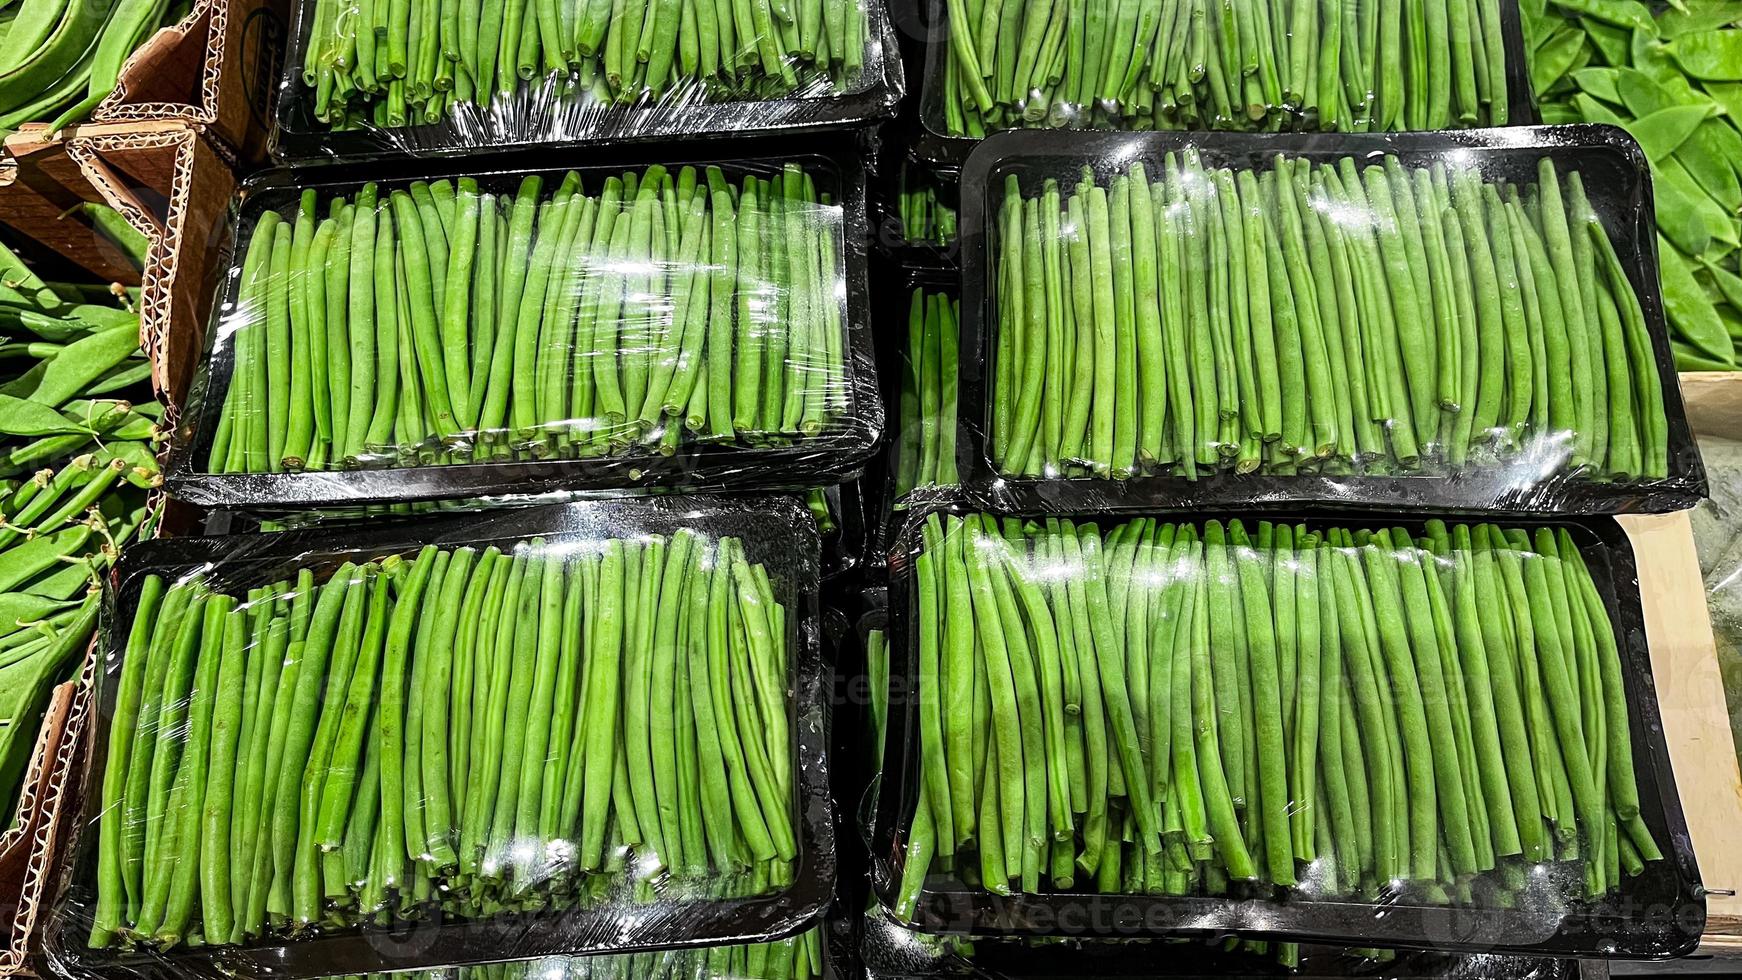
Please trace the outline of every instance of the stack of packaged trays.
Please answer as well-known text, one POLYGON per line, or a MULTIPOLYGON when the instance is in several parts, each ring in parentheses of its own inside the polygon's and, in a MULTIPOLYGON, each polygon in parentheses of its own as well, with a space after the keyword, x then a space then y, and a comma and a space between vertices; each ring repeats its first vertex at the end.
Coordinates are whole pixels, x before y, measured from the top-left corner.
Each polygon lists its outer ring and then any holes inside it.
MULTIPOLYGON (((829 666, 819 647, 818 598, 824 579, 853 569, 865 538, 855 478, 878 444, 884 419, 868 329, 866 175, 831 139, 811 138, 801 154, 787 141, 673 145, 659 155, 600 145, 579 169, 504 157, 273 172, 243 184, 233 208, 206 356, 182 410, 164 471, 171 495, 206 509, 207 534, 132 547, 109 582, 101 629, 95 732, 77 770, 84 819, 57 846, 57 895, 40 939, 52 967, 341 976, 411 970, 581 975, 702 970, 738 975, 816 977, 837 971, 818 931, 837 881, 826 751, 829 666)), ((885 30, 873 3, 864 7, 867 58, 885 30)))
POLYGON ((1706 494, 1673 371, 1656 276, 1650 184, 1638 145, 1604 126, 1347 136, 1011 133, 986 139, 962 168, 960 294, 943 273, 898 270, 887 388, 893 423, 886 665, 870 661, 890 732, 864 810, 878 910, 870 927, 970 944, 972 969, 1035 973, 1053 953, 1064 973, 1144 974, 1176 951, 1096 954, 1096 940, 1236 938, 1242 949, 1303 956, 1295 944, 1658 958, 1691 952, 1704 925, 1704 900, 1661 733, 1631 546, 1610 514, 1680 510, 1706 494))

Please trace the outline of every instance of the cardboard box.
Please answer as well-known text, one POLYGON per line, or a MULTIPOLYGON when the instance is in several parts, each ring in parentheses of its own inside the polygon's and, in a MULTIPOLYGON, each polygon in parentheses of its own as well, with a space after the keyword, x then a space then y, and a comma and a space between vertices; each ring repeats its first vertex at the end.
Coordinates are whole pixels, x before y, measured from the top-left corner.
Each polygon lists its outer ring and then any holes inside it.
POLYGON ((180 120, 202 129, 231 161, 250 162, 264 159, 286 42, 287 0, 196 0, 186 18, 155 33, 123 65, 115 91, 92 112, 91 123, 136 125, 143 122, 180 120))
POLYGON ((119 126, 84 126, 55 137, 40 128, 26 128, 7 140, 6 148, 15 161, 10 173, 0 170, 0 225, 12 230, 8 240, 26 237, 75 266, 101 278, 141 287, 141 343, 154 363, 153 384, 170 411, 185 393, 202 351, 219 269, 218 254, 235 183, 231 170, 197 128, 181 121, 119 126), (142 276, 110 246, 78 223, 57 220, 66 209, 80 201, 100 201, 116 209, 151 242, 142 276))
POLYGON ((1742 440, 1742 371, 1736 372, 1687 372, 1679 375, 1682 390, 1691 428, 1696 436, 1706 434, 1742 440))
MULTIPOLYGON (((53 136, 39 129, 16 133, 6 144, 10 161, 0 172, 0 220, 7 242, 29 260, 68 268, 75 274, 140 287, 141 343, 153 361, 153 385, 164 403, 168 423, 198 361, 213 298, 217 241, 234 188, 231 170, 196 125, 181 120, 129 125, 87 125, 53 136), (149 239, 145 268, 139 271, 112 245, 79 221, 61 220, 67 209, 81 202, 102 202, 114 208, 149 239)), ((29 816, 20 831, 0 841, 0 977, 31 972, 28 938, 52 891, 50 861, 61 832, 70 777, 89 741, 83 738, 88 676, 58 689, 33 757, 24 810, 29 816)))

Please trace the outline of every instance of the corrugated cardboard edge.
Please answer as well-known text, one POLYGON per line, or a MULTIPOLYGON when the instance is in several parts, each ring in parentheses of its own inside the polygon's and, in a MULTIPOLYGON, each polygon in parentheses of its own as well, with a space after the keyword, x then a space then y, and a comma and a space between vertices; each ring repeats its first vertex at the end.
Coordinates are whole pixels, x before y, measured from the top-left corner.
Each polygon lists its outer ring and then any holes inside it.
POLYGON ((263 160, 271 117, 271 101, 278 77, 277 58, 281 57, 285 0, 196 0, 186 17, 157 31, 124 62, 115 90, 91 113, 93 123, 136 123, 145 121, 182 120, 203 127, 229 161, 263 160), (165 96, 184 93, 194 98, 190 101, 167 100, 165 96))
POLYGON ((22 886, 28 851, 27 845, 37 820, 46 777, 51 772, 51 760, 64 730, 74 685, 70 682, 54 689, 39 727, 38 736, 26 769, 16 810, 17 825, 0 836, 0 921, 5 921, 16 907, 16 893, 22 886))
MULTIPOLYGON (((62 213, 77 203, 101 201, 100 195, 68 151, 70 139, 51 136, 44 126, 27 126, 5 140, 6 162, 0 169, 0 223, 16 235, 7 239, 29 258, 30 250, 23 242, 35 243, 32 247, 55 254, 101 280, 138 286, 141 274, 123 254, 80 220, 62 220, 62 213)), ((67 134, 88 130, 100 133, 113 127, 69 127, 67 134)), ((160 124, 185 129, 185 124, 160 124)))
POLYGON ((79 681, 70 681, 55 688, 28 767, 19 805, 20 828, 0 838, 0 899, 0 913, 4 913, 5 945, 0 948, 0 978, 25 972, 28 962, 29 927, 24 920, 25 909, 39 904, 40 888, 33 892, 41 845, 38 833, 44 822, 51 796, 58 796, 54 789, 57 775, 64 782, 64 773, 60 768, 61 750, 72 736, 72 719, 81 699, 79 681))
POLYGON ((81 765, 80 757, 88 753, 87 722, 91 704, 90 694, 95 676, 97 639, 93 637, 73 692, 65 723, 64 732, 58 743, 43 794, 20 899, 13 925, 14 944, 25 944, 19 975, 32 975, 33 943, 36 922, 53 890, 51 877, 56 847, 66 815, 79 812, 77 796, 80 784, 74 773, 81 765))
POLYGON ((187 126, 166 130, 83 134, 70 138, 68 150, 99 195, 151 240, 141 284, 141 345, 153 362, 153 385, 165 402, 167 423, 174 424, 174 408, 182 401, 203 347, 204 333, 215 295, 218 247, 227 230, 226 216, 235 185, 234 176, 207 139, 187 126), (142 204, 116 170, 132 163, 141 164, 140 170, 156 170, 151 190, 168 201, 163 220, 142 204))

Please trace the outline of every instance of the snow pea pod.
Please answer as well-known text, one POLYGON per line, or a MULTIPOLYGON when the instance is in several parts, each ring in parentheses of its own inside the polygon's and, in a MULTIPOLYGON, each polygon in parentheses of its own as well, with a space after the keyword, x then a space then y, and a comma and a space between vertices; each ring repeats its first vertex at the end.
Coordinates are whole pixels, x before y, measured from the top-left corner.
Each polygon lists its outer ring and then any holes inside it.
POLYGON ((1712 302, 1698 282, 1687 259, 1660 235, 1659 242, 1659 263, 1664 305, 1669 319, 1680 338, 1704 353, 1720 360, 1729 360, 1732 350, 1732 342, 1712 302))
POLYGON ((1742 81, 1742 32, 1731 30, 1711 30, 1687 33, 1674 38, 1664 44, 1663 49, 1689 75, 1702 80, 1725 81, 1742 81))
POLYGON ((137 352, 139 341, 137 327, 123 326, 92 334, 68 346, 58 355, 0 389, 0 393, 25 398, 44 405, 59 405, 88 390, 93 383, 137 352))
POLYGON ((1663 108, 1635 120, 1628 128, 1654 165, 1678 151, 1710 115, 1715 106, 1708 102, 1703 104, 1690 104, 1663 108))

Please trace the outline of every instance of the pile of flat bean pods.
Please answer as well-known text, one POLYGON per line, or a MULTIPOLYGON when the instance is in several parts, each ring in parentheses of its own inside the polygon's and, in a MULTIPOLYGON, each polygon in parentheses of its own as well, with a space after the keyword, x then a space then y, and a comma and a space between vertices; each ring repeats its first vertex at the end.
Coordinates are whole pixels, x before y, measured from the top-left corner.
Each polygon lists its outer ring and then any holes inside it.
POLYGON ((11 133, 25 123, 42 122, 57 130, 85 119, 114 90, 124 61, 156 30, 185 18, 192 4, 186 0, 137 0, 133 2, 77 3, 26 1, 0 23, 0 131, 11 133))
POLYGON ((1658 258, 1665 305, 1678 367, 1684 371, 1735 370, 1742 355, 1742 194, 1742 32, 1742 11, 1728 4, 1649 6, 1628 2, 1520 6, 1533 52, 1531 72, 1545 122, 1594 122, 1622 126, 1637 139, 1650 162, 1658 230, 1658 258))
MULTIPOLYGON (((789 939, 767 943, 705 947, 630 954, 558 957, 420 973, 419 980, 632 980, 661 977, 719 980, 806 980, 824 975, 823 938, 819 927, 789 939)), ((325 980, 388 980, 393 974, 372 974, 347 977, 330 977, 325 980)))
MULTIPOLYGON (((161 482, 154 446, 160 437, 161 405, 149 400, 149 365, 139 349, 139 319, 128 291, 45 282, 8 249, 0 245, 0 439, 0 811, 9 825, 52 689, 75 674, 95 629, 101 576, 127 542, 148 529, 147 494, 161 482)), ((99 229, 120 218, 113 211, 92 209, 99 229)))
POLYGON ((1108 893, 1223 894, 1235 882, 1373 899, 1395 887, 1419 888, 1423 900, 1500 907, 1537 882, 1532 866, 1573 861, 1578 872, 1550 879, 1568 895, 1604 896, 1661 854, 1640 815, 1623 667, 1605 601, 1569 533, 1428 521, 1422 531, 1134 519, 1104 531, 1092 523, 929 516, 911 581, 918 721, 917 806, 907 833, 899 909, 910 915, 928 872, 947 872, 997 895, 1071 889, 1108 893))
POLYGON ((399 127, 440 122, 465 110, 492 114, 505 101, 519 99, 545 117, 616 105, 681 105, 701 101, 753 101, 824 96, 856 84, 872 37, 862 0, 443 0, 304 0, 310 20, 300 79, 313 97, 313 115, 330 128, 399 127))
POLYGON ((526 176, 512 193, 490 194, 470 179, 389 189, 367 185, 352 198, 305 192, 294 213, 265 212, 248 235, 238 301, 220 328, 235 356, 207 462, 210 473, 253 473, 677 452, 691 442, 780 447, 837 430, 850 405, 840 243, 842 214, 802 168, 790 165, 732 182, 718 169, 654 167, 605 179, 591 194, 574 171, 548 191, 541 177, 526 176))
POLYGON ((1475 168, 1406 166, 1394 157, 1319 163, 1277 156, 1266 170, 1210 168, 1192 152, 1168 156, 1152 175, 1140 162, 1103 182, 1086 170, 1080 180, 1024 186, 1011 174, 997 205, 996 238, 988 244, 995 280, 988 429, 991 460, 1001 473, 1112 479, 1169 474, 1193 478, 1209 473, 1410 475, 1508 470, 1616 481, 1667 476, 1668 425, 1656 354, 1634 287, 1575 171, 1562 176, 1545 157, 1533 186, 1486 181, 1475 168))
POLYGON ((550 544, 538 537, 508 549, 439 548, 336 567, 321 585, 313 568, 233 596, 206 577, 144 579, 122 654, 101 790, 96 902, 89 945, 228 944, 437 913, 468 919, 515 911, 641 903, 659 897, 727 898, 766 894, 789 883, 796 854, 787 607, 777 600, 765 566, 747 561, 738 540, 685 532, 550 544))
POLYGON ((1000 129, 1040 126, 1132 130, 1209 129, 1429 130, 1509 122, 1507 52, 1498 0, 1301 0, 1212 2, 1208 0, 947 0, 949 49, 939 85, 944 132, 975 138, 1000 129))
POLYGON ((918 487, 954 485, 960 481, 956 462, 958 363, 958 302, 952 295, 920 289, 912 290, 900 401, 900 431, 897 453, 896 493, 903 496, 918 487))

